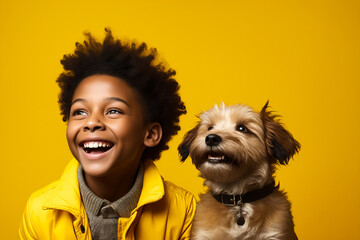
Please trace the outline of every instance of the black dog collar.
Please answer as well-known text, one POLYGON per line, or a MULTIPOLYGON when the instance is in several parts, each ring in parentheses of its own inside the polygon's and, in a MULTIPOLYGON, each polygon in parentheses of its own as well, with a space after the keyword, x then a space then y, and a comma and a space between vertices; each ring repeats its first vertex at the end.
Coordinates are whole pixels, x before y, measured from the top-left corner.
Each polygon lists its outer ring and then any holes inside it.
POLYGON ((276 186, 275 187, 275 182, 273 182, 269 184, 264 186, 263 188, 248 192, 248 193, 237 195, 231 195, 221 194, 213 195, 214 198, 221 203, 228 205, 234 206, 238 205, 238 202, 245 203, 249 203, 263 198, 269 195, 273 192, 274 189, 278 189, 280 185, 276 186))
POLYGON ((237 224, 240 225, 244 225, 245 223, 244 216, 243 218, 242 211, 242 207, 244 203, 248 203, 256 201, 260 199, 264 198, 272 193, 274 190, 279 188, 279 185, 275 186, 275 182, 274 181, 269 184, 264 186, 263 188, 254 190, 243 194, 236 195, 232 195, 220 194, 212 195, 217 201, 223 204, 230 206, 240 206, 240 213, 237 218, 237 224))

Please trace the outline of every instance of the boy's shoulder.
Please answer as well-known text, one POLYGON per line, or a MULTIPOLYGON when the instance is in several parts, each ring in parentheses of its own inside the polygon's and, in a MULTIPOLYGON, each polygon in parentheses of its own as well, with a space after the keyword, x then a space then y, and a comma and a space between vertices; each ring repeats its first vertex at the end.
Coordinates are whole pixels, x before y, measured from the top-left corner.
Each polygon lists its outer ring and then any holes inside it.
MULTIPOLYGON (((73 195, 78 195, 76 189, 74 189, 77 184, 77 171, 78 165, 77 161, 72 159, 67 165, 64 170, 61 177, 57 180, 37 190, 31 194, 28 200, 28 206, 35 210, 43 210, 48 203, 52 205, 59 203, 60 205, 64 205, 63 203, 70 202, 68 201, 79 198, 73 195)), ((78 202, 74 200, 72 203, 75 204, 78 202)))
POLYGON ((47 224, 48 216, 49 212, 44 210, 44 204, 57 186, 59 181, 55 181, 36 191, 32 193, 27 201, 27 203, 23 213, 23 219, 20 227, 19 232, 23 237, 28 236, 37 236, 39 228, 40 229, 46 228, 47 224))
POLYGON ((177 208, 183 208, 180 206, 183 206, 186 210, 187 211, 193 212, 196 207, 197 202, 196 199, 193 194, 189 191, 177 185, 172 182, 164 180, 164 188, 165 192, 164 196, 164 200, 169 202, 169 204, 176 207, 177 208))
POLYGON ((163 179, 164 183, 165 191, 167 191, 172 194, 174 194, 178 196, 189 198, 193 198, 194 197, 192 193, 185 189, 181 187, 170 181, 164 180, 163 179))
POLYGON ((46 200, 52 193, 58 184, 59 182, 59 180, 57 180, 37 190, 30 195, 28 202, 35 207, 34 205, 39 205, 38 207, 42 208, 42 205, 46 200))
POLYGON ((192 201, 194 198, 193 194, 187 190, 181 187, 170 181, 164 179, 161 175, 155 163, 151 160, 147 160, 144 162, 145 172, 143 188, 147 189, 151 188, 155 188, 150 192, 158 192, 160 188, 163 188, 165 196, 166 197, 184 199, 182 200, 192 201))

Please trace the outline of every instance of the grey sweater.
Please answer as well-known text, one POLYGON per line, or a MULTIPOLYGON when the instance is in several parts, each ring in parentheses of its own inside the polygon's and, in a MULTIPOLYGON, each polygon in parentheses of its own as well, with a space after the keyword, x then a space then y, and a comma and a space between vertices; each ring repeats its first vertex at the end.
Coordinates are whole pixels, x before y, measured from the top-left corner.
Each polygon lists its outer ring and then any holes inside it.
POLYGON ((112 203, 105 199, 102 199, 95 195, 86 184, 82 167, 80 165, 78 169, 78 178, 81 197, 88 217, 92 238, 95 240, 117 240, 117 225, 119 217, 124 217, 126 218, 130 216, 131 212, 137 205, 141 193, 144 175, 143 164, 140 163, 136 179, 134 185, 127 194, 112 203))

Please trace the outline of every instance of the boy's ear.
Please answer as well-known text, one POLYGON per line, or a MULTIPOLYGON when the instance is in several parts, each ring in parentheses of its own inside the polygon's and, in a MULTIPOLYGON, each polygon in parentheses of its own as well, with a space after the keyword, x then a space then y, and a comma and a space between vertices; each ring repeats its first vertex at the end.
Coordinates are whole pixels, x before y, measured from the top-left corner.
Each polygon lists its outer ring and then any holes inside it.
POLYGON ((197 134, 197 131, 200 125, 201 124, 197 124, 194 128, 188 131, 185 135, 183 140, 178 147, 178 151, 181 158, 181 162, 184 162, 189 155, 190 153, 190 148, 191 144, 195 138, 197 134))
POLYGON ((162 137, 162 129, 161 125, 157 122, 153 122, 155 123, 150 123, 144 139, 144 145, 147 147, 154 147, 158 145, 162 137))
POLYGON ((276 119, 278 116, 273 114, 267 110, 269 101, 267 101, 260 113, 261 118, 263 122, 265 134, 265 142, 267 149, 269 159, 272 163, 276 163, 276 159, 281 165, 286 165, 292 156, 300 150, 300 144, 293 137, 291 133, 286 130, 280 122, 276 119))

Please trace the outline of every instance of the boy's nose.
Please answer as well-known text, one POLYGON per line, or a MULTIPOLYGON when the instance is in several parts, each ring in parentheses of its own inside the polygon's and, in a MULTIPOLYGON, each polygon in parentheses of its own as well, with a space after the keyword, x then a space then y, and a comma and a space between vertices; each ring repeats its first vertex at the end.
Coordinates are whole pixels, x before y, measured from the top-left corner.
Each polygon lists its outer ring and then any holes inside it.
POLYGON ((91 116, 85 124, 84 126, 84 130, 87 131, 93 132, 98 130, 102 130, 105 129, 105 125, 104 124, 99 118, 95 116, 91 116))

